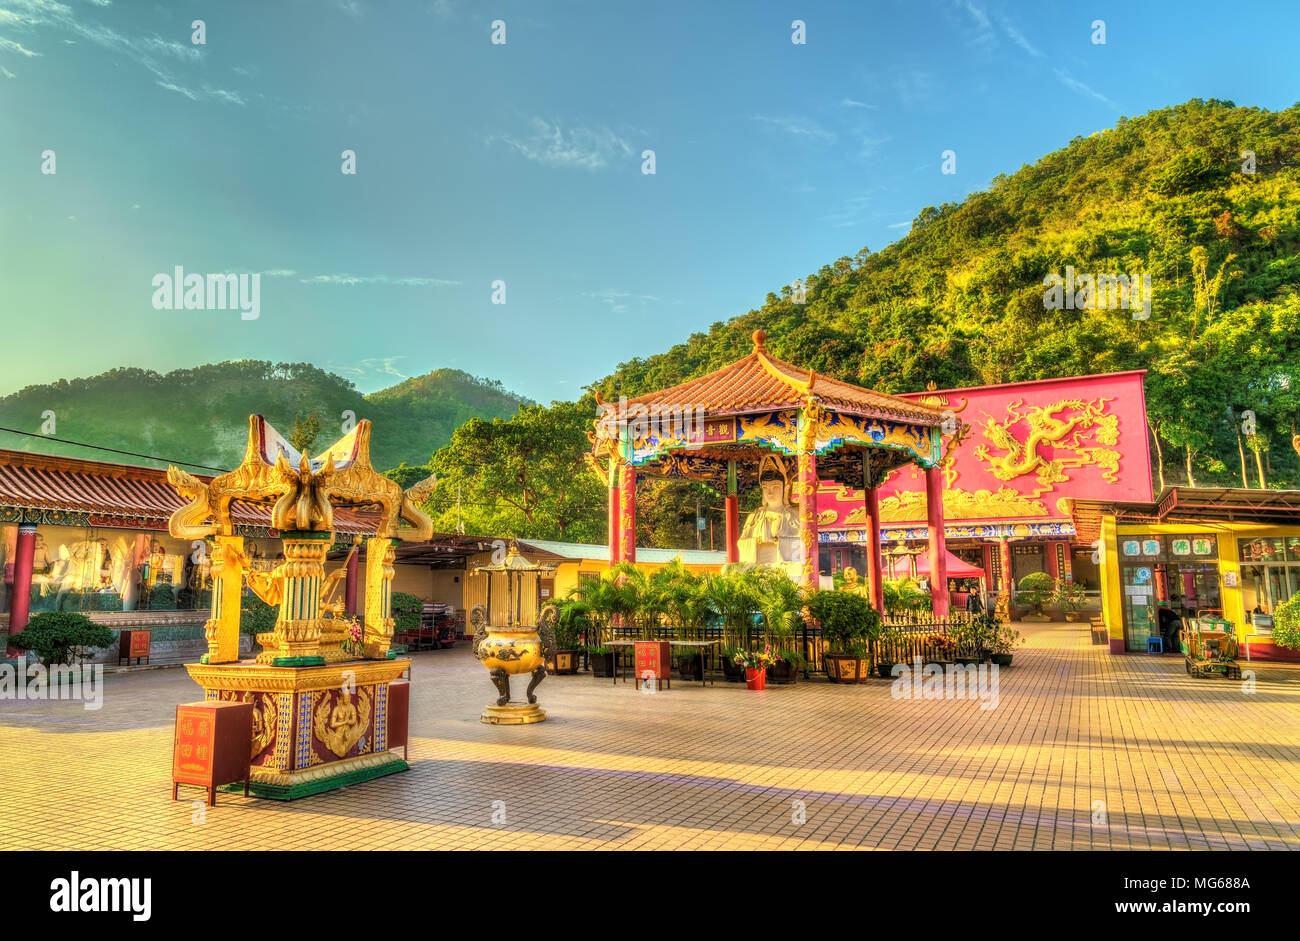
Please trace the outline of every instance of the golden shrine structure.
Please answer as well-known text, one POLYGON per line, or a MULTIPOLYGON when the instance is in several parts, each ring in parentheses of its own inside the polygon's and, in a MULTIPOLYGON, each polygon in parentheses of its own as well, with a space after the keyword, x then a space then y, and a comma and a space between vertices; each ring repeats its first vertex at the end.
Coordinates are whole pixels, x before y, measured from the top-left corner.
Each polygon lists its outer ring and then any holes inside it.
POLYGON ((817 495, 820 479, 862 488, 865 516, 869 523, 867 572, 873 605, 884 610, 878 488, 897 468, 915 464, 925 473, 933 611, 942 618, 948 611, 941 466, 944 462, 944 435, 958 441, 965 429, 950 410, 865 389, 784 362, 768 353, 764 331, 755 331, 749 356, 697 379, 613 405, 602 401, 593 441, 592 464, 607 484, 609 497, 610 564, 636 560, 636 492, 638 477, 651 476, 707 482, 725 494, 727 562, 782 566, 806 590, 819 588, 817 495), (739 489, 760 487, 764 501, 740 529, 739 489))
POLYGON ((417 506, 434 486, 429 479, 407 490, 372 469, 369 454, 371 426, 365 419, 318 458, 296 452, 260 415, 252 415, 244 460, 237 469, 205 483, 172 465, 167 480, 189 503, 171 515, 168 532, 175 538, 208 540, 214 573, 211 614, 205 626, 208 653, 186 668, 209 700, 253 703, 252 790, 257 796, 292 799, 404 770, 407 762, 388 748, 389 687, 411 664, 390 650, 394 624, 390 604, 395 545, 400 541, 427 541, 433 524, 417 506), (334 510, 340 507, 376 509, 375 534, 366 543, 366 588, 363 628, 359 642, 352 639, 340 605, 322 604, 322 593, 341 573, 324 574, 325 556, 335 541, 334 510), (266 507, 283 546, 282 560, 269 574, 252 571, 230 516, 233 502, 266 507), (245 582, 261 599, 280 608, 273 630, 257 636, 263 650, 253 660, 239 661, 240 600, 245 582))

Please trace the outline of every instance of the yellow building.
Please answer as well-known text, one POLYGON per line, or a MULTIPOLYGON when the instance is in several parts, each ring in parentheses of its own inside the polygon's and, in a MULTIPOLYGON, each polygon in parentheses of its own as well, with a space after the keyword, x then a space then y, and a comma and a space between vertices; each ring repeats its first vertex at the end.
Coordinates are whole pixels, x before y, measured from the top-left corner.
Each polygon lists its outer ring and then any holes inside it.
POLYGON ((1161 621, 1209 612, 1230 622, 1250 659, 1300 661, 1300 652, 1277 647, 1270 637, 1275 607, 1300 592, 1300 491, 1283 491, 1173 487, 1164 489, 1152 504, 1080 500, 1069 501, 1079 539, 1091 541, 1101 568, 1102 607, 1111 653, 1144 652, 1155 645, 1149 638, 1162 638, 1161 621))
MULTIPOLYGON (((537 604, 564 598, 583 578, 596 578, 609 567, 609 546, 534 540, 505 540, 501 538, 436 534, 430 542, 397 546, 392 591, 409 593, 426 602, 445 604, 462 613, 480 604, 488 608, 491 623, 505 623, 508 599, 497 586, 489 599, 489 575, 474 573, 476 567, 488 565, 513 543, 529 561, 550 563, 556 566, 550 575, 523 574, 519 577, 523 606, 518 615, 528 623, 536 618, 537 604)), ((679 558, 689 571, 699 574, 720 572, 726 553, 721 551, 637 548, 637 567, 652 572, 679 558)), ((357 566, 358 595, 364 597, 364 566, 357 566)))

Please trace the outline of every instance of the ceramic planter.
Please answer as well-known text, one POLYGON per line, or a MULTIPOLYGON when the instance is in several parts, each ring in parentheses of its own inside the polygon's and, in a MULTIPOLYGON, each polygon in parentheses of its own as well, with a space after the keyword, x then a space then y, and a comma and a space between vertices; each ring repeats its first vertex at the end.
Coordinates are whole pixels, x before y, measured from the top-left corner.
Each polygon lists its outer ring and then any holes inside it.
POLYGON ((825 654, 824 660, 828 677, 832 682, 853 684, 863 682, 867 675, 867 665, 869 661, 855 656, 843 654, 825 654))

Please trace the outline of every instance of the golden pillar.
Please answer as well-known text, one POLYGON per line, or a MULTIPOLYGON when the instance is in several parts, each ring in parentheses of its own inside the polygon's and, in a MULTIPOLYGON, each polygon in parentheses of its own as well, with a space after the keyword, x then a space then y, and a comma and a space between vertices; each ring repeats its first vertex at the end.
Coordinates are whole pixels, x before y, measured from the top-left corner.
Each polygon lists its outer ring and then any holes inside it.
POLYGON ((212 553, 212 590, 211 615, 205 624, 205 635, 208 642, 208 652, 200 659, 202 663, 215 664, 238 662, 239 656, 240 619, 243 573, 243 537, 237 536, 217 535, 212 553))
POLYGON ((321 626, 320 617, 320 594, 324 571, 324 560, 332 541, 330 532, 282 532, 284 560, 275 572, 281 584, 280 611, 271 643, 258 657, 258 662, 279 665, 305 665, 322 661, 320 653, 321 626))
POLYGON ((366 659, 384 659, 388 657, 394 631, 394 620, 391 615, 391 586, 394 573, 395 547, 397 541, 387 537, 372 537, 366 541, 366 577, 363 643, 366 659))

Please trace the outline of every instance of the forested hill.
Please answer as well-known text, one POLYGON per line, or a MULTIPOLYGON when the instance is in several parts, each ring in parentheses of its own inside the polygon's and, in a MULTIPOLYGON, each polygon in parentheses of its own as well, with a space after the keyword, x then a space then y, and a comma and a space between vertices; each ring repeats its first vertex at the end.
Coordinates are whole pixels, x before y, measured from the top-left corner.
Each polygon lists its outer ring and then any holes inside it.
MULTIPOLYGON (((1300 407, 1300 105, 1276 112, 1199 99, 1134 118, 1079 139, 961 202, 920 209, 907 237, 879 252, 843 257, 806 278, 806 303, 795 304, 790 285, 767 297, 762 307, 712 328, 661 354, 623 364, 616 373, 595 384, 607 399, 671 385, 718 367, 749 352, 752 330, 763 328, 775 356, 886 392, 980 384, 1147 367, 1147 403, 1168 484, 1186 483, 1189 470, 1197 484, 1241 484, 1236 420, 1228 420, 1228 409, 1256 411, 1258 434, 1244 444, 1261 450, 1268 485, 1300 485, 1300 468, 1290 440, 1300 407), (1045 310, 1046 275, 1065 276, 1067 265, 1079 273, 1150 275, 1154 298, 1149 320, 1134 320, 1129 310, 1045 310)), ((1255 462, 1247 449, 1253 487, 1255 462)))
MULTIPOLYGON (((296 429, 301 440, 310 440, 315 429, 314 448, 325 448, 341 435, 344 411, 373 421, 372 461, 381 471, 402 464, 425 465, 435 449, 446 445, 455 429, 472 417, 495 418, 513 415, 523 400, 497 382, 478 379, 458 370, 440 369, 366 396, 357 391, 349 380, 307 364, 279 364, 250 360, 206 365, 164 373, 130 368, 116 369, 97 376, 32 386, 0 399, 0 427, 40 433, 44 424, 48 436, 225 468, 235 467, 243 457, 248 415, 260 412, 287 437, 296 429), (53 412, 53 428, 48 424, 48 412, 53 412)), ((0 432, 1 447, 154 466, 152 462, 79 448, 42 438, 0 432)))

